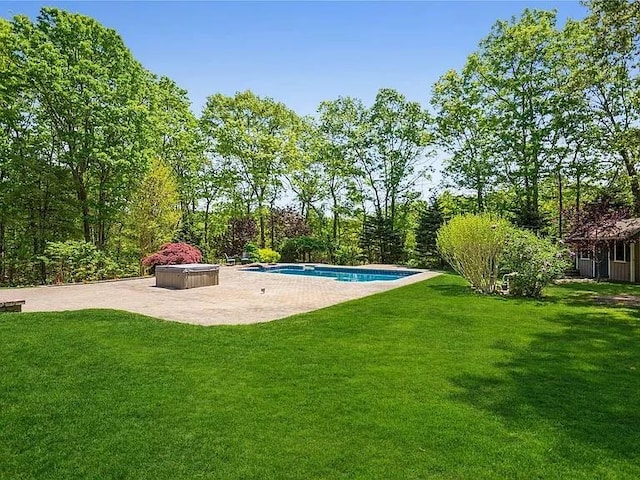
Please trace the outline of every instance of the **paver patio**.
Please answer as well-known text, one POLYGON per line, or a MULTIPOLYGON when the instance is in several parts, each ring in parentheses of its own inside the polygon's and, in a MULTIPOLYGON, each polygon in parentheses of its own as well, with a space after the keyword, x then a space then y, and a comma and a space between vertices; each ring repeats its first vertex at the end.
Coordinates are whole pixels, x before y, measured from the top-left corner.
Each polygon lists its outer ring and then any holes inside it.
MULTIPOLYGON (((150 278, 96 283, 37 287, 0 290, 0 301, 19 298, 26 300, 23 312, 76 310, 91 308, 105 308, 125 310, 168 320, 201 325, 246 324, 264 322, 314 310, 430 278, 439 273, 424 270, 417 274, 394 281, 356 282, 341 282, 328 278, 242 271, 240 267, 220 267, 220 285, 186 290, 172 290, 155 287, 155 278, 150 278)), ((372 265, 371 268, 390 268, 394 267, 372 265)))

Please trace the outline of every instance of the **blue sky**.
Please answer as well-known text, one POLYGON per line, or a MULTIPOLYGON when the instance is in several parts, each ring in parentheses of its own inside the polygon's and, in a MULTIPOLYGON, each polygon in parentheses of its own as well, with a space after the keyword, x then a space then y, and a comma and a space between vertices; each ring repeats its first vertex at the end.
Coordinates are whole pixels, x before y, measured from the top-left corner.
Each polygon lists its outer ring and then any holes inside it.
POLYGON ((428 104, 431 85, 449 68, 459 68, 496 21, 517 15, 525 8, 557 9, 560 20, 584 17, 586 10, 576 1, 529 1, 520 2, 501 1, 395 2, 233 2, 38 2, 0 2, 0 16, 10 17, 14 14, 25 14, 34 18, 42 5, 55 6, 94 17, 105 25, 118 31, 135 56, 145 67, 158 74, 167 75, 188 91, 196 113, 200 113, 208 95, 218 92, 231 95, 240 90, 249 89, 260 95, 269 96, 283 102, 301 114, 313 114, 321 101, 349 95, 371 103, 379 87, 394 87, 412 100, 428 104))
MULTIPOLYGON (((381 87, 395 88, 412 100, 428 105, 431 86, 447 70, 461 67, 496 21, 517 16, 526 8, 557 9, 560 25, 568 18, 582 18, 587 10, 577 1, 530 1, 355 2, 54 2, 25 1, 19 2, 0 2, 0 16, 9 17, 15 14, 26 14, 34 19, 42 5, 54 6, 87 15, 116 30, 139 61, 154 73, 168 76, 189 93, 194 113, 200 114, 208 96, 219 92, 229 95, 247 89, 283 102, 301 115, 313 115, 321 101, 349 95, 359 98, 370 106, 381 87)), ((431 177, 422 179, 417 186, 425 195, 440 184, 441 151, 434 156, 424 159, 424 165, 435 167, 431 177)))

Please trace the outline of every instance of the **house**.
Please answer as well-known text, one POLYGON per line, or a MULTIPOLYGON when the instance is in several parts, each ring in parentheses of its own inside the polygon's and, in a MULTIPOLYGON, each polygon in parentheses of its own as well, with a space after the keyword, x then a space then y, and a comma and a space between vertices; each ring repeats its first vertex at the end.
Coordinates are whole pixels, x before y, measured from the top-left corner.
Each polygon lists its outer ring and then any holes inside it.
POLYGON ((629 218, 631 219, 618 220, 604 227, 594 227, 585 234, 568 238, 567 242, 575 247, 576 251, 575 260, 575 268, 580 272, 581 276, 596 278, 597 277, 614 281, 640 283, 640 218, 629 218))

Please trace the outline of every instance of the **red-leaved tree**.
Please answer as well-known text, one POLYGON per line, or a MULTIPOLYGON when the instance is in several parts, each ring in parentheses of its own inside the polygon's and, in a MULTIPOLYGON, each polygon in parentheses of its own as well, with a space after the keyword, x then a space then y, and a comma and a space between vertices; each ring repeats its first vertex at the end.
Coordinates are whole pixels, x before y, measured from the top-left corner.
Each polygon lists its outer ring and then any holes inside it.
POLYGON ((217 249, 220 254, 226 254, 230 256, 238 256, 243 253, 247 244, 255 240, 258 232, 258 228, 255 220, 251 217, 237 217, 229 220, 225 233, 217 239, 217 249))
POLYGON ((158 265, 174 265, 179 264, 202 263, 202 253, 197 248, 185 243, 168 243, 163 245, 162 245, 159 251, 148 256, 143 259, 142 264, 153 269, 158 265))

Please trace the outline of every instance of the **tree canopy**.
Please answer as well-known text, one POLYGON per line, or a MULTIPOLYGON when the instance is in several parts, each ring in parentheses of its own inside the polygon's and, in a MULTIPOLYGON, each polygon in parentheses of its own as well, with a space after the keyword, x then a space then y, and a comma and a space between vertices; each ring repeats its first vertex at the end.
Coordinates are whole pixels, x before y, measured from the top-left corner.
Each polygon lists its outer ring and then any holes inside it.
POLYGON ((96 272, 136 272, 143 258, 165 241, 182 241, 198 246, 207 261, 267 246, 296 259, 309 257, 326 262, 403 262, 414 265, 436 262, 435 229, 454 214, 486 213, 500 216, 541 235, 562 239, 575 225, 580 212, 607 193, 616 197, 621 208, 640 216, 640 129, 640 6, 629 0, 589 0, 587 17, 560 25, 555 12, 533 9, 511 19, 498 19, 461 68, 444 72, 422 99, 410 100, 397 90, 382 87, 370 103, 347 95, 321 102, 315 116, 302 117, 280 101, 245 90, 230 96, 212 91, 202 112, 193 112, 187 92, 169 78, 150 72, 134 57, 117 32, 88 17, 53 8, 44 8, 34 20, 22 15, 0 22, 0 284, 55 282, 56 244, 92 250, 92 261, 122 268, 96 268, 96 272), (434 166, 441 166, 442 182, 427 192, 423 186, 434 166))

